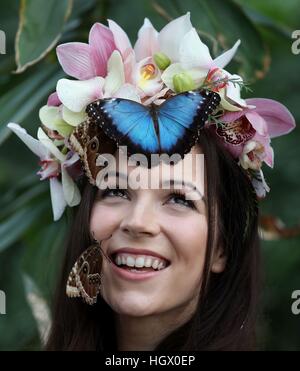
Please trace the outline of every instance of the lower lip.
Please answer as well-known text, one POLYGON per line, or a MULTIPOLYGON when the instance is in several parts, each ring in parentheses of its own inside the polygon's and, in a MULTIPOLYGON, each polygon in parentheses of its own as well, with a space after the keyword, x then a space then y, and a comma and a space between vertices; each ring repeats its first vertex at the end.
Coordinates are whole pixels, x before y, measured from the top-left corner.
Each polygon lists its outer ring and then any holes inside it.
POLYGON ((150 272, 140 273, 131 272, 131 271, 123 269, 117 266, 116 264, 112 263, 111 264, 112 268, 115 273, 120 277, 127 280, 132 281, 140 281, 145 280, 158 275, 162 273, 163 271, 167 269, 167 268, 162 269, 162 270, 150 272))

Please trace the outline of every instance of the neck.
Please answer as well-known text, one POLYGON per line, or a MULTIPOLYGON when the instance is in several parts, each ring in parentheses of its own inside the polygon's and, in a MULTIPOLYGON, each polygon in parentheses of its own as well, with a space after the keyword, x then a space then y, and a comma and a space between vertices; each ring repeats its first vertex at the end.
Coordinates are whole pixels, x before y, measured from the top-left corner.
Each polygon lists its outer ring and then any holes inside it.
POLYGON ((117 342, 119 351, 151 351, 155 349, 159 343, 171 333, 184 324, 192 317, 195 309, 195 303, 191 303, 187 306, 178 308, 169 312, 145 316, 137 317, 121 314, 115 314, 115 318, 117 342))

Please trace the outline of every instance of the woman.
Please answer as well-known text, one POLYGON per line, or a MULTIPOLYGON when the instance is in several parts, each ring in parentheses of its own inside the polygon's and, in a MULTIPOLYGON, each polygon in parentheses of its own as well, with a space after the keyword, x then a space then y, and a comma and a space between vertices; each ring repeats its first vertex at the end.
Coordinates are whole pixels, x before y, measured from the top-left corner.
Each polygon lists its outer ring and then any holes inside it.
POLYGON ((173 194, 173 190, 110 190, 105 194, 89 184, 85 185, 83 197, 71 231, 61 279, 58 285, 52 331, 47 346, 49 350, 244 350, 254 349, 255 344, 256 313, 259 287, 259 243, 258 239, 256 195, 248 178, 209 130, 203 130, 197 145, 192 149, 193 153, 204 153, 206 174, 206 202, 185 200, 185 196, 173 194), (93 307, 65 298, 65 283, 76 258, 90 245, 92 231, 99 240, 112 233, 111 244, 104 242, 102 248, 106 252, 109 247, 133 246, 140 249, 147 248, 172 260, 163 277, 163 269, 155 277, 140 281, 129 281, 118 276, 110 267, 108 262, 104 260, 101 300, 93 307), (153 211, 153 205, 162 205, 153 211))
MULTIPOLYGON (((109 27, 97 23, 90 29, 89 44, 71 43, 60 45, 57 50, 58 59, 66 73, 77 80, 59 79, 56 90, 39 113, 44 128, 38 131, 38 142, 16 124, 8 125, 41 159, 41 179, 49 179, 54 220, 60 219, 66 206, 78 206, 70 234, 55 303, 51 333, 46 348, 50 350, 249 350, 255 348, 256 313, 260 282, 257 196, 262 199, 270 189, 263 177, 262 164, 273 167, 273 152, 270 139, 288 133, 296 126, 291 113, 280 103, 267 99, 241 99, 243 79, 224 70, 236 52, 240 42, 213 60, 208 48, 200 39, 187 14, 168 23, 158 34, 147 18, 139 32, 137 41, 133 49, 125 32, 114 21, 109 21, 109 27), (187 179, 173 179, 190 183, 202 196, 190 199, 186 190, 142 188, 101 187, 106 177, 99 177, 104 165, 100 160, 103 152, 119 159, 119 144, 126 146, 131 154, 144 154, 147 160, 154 154, 181 155, 182 160, 173 164, 160 163, 155 166, 138 166, 145 176, 163 168, 169 175, 179 165, 185 163, 191 170, 187 179), (86 176, 79 193, 74 168, 80 156, 86 176), (193 156, 204 155, 204 165, 195 167, 188 162, 186 154, 193 156), (82 296, 86 303, 66 297, 65 286, 70 297, 82 296), (197 176, 204 169, 205 177, 197 176), (91 259, 89 266, 84 259, 91 259), (90 274, 91 267, 97 271, 90 274)), ((135 172, 127 165, 125 169, 128 176, 135 172)))

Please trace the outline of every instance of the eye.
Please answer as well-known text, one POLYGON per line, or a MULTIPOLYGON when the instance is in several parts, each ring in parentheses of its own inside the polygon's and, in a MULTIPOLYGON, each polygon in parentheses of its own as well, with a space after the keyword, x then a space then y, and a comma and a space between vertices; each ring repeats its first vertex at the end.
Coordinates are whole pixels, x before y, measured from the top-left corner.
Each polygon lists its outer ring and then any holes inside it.
POLYGON ((177 191, 173 191, 169 196, 168 200, 170 203, 177 204, 194 209, 196 209, 194 202, 190 200, 186 200, 185 194, 181 193, 177 191))
POLYGON ((128 198, 128 196, 125 190, 121 189, 110 189, 108 188, 102 191, 101 198, 111 198, 115 197, 128 198))

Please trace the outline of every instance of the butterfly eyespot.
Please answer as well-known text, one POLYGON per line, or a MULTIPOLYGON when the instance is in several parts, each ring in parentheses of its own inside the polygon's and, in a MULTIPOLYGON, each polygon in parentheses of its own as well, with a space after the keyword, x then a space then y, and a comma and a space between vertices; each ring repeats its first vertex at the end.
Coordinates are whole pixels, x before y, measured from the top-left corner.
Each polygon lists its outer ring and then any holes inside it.
POLYGON ((86 275, 87 271, 88 271, 86 265, 83 269, 83 273, 85 273, 86 275))

